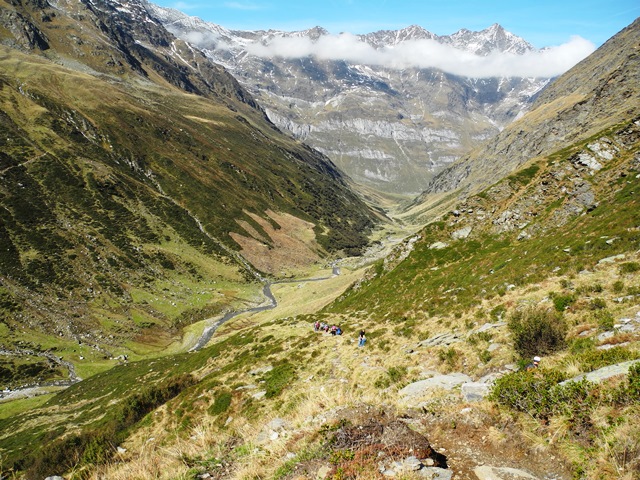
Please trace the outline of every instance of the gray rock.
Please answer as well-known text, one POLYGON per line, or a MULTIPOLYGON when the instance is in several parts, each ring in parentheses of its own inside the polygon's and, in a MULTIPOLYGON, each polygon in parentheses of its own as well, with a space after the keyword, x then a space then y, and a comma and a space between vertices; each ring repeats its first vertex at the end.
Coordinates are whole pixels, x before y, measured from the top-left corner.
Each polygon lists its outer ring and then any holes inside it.
POLYGON ((462 384, 461 388, 461 392, 465 401, 470 402, 481 401, 489 394, 490 390, 490 385, 485 383, 475 382, 470 382, 462 384))
POLYGON ((598 264, 611 264, 617 262, 615 261, 623 260, 626 258, 626 254, 620 254, 618 255, 612 256, 604 258, 598 261, 598 264))
POLYGON ((418 345, 422 347, 447 346, 453 343, 459 342, 462 340, 458 334, 452 333, 444 333, 420 342, 418 345))
POLYGON ((323 465, 318 471, 316 477, 316 478, 320 480, 324 480, 329 474, 332 468, 326 465, 323 465))
POLYGON ((257 400, 259 400, 265 397, 267 392, 265 391, 260 391, 251 395, 251 397, 257 400))
POLYGON ((64 480, 64 478, 60 476, 55 475, 53 476, 46 477, 46 479, 44 480, 64 480))
POLYGON ((472 227, 471 226, 467 226, 453 232, 451 235, 454 239, 464 239, 468 238, 472 231, 472 227))
POLYGON ((262 368, 257 368, 249 372, 250 375, 255 376, 264 374, 269 372, 273 370, 273 366, 269 365, 270 366, 260 367, 262 368))
POLYGON ((419 397, 431 391, 439 389, 447 390, 451 390, 464 383, 467 383, 472 381, 470 377, 461 373, 454 373, 446 375, 439 375, 434 377, 409 384, 398 392, 400 396, 405 398, 405 400, 410 400, 414 398, 419 397))
POLYGON ((598 350, 608 350, 617 347, 622 347, 630 344, 630 342, 622 342, 624 343, 614 344, 606 344, 600 345, 595 348, 598 350))
POLYGON ((453 471, 451 470, 435 467, 425 467, 417 472, 420 478, 424 478, 428 480, 451 480, 453 476, 453 471))
POLYGON ((599 341, 603 341, 612 337, 615 336, 615 332, 611 331, 607 331, 602 333, 597 336, 597 340, 599 341))
POLYGON ((577 382, 586 379, 589 381, 598 383, 615 376, 627 374, 630 367, 635 364, 640 362, 640 360, 632 360, 629 361, 601 368, 591 372, 579 375, 571 379, 561 382, 561 386, 567 384, 570 382, 577 382))
POLYGON ((525 471, 513 468, 505 467, 479 466, 474 469, 474 472, 478 478, 478 480, 541 480, 538 478, 525 471))
POLYGON ((506 326, 507 322, 499 322, 495 323, 486 323, 480 327, 471 331, 470 334, 475 333, 479 333, 504 326, 506 326))
POLYGON ((288 424, 284 419, 278 418, 276 418, 267 424, 267 428, 268 428, 275 431, 280 431, 284 429, 288 426, 288 424))

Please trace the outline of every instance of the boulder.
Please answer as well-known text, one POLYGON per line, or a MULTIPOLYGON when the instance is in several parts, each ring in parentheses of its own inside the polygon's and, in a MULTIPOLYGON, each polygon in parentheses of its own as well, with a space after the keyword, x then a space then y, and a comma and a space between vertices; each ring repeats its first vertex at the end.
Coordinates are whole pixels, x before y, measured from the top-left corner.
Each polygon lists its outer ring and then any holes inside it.
POLYGON ((527 472, 518 469, 506 467, 480 466, 474 469, 474 472, 479 480, 540 480, 539 478, 534 476, 527 472))
POLYGON ((462 373, 452 373, 445 375, 439 375, 423 380, 409 384, 399 391, 399 395, 407 401, 420 397, 431 391, 439 389, 447 390, 451 390, 464 383, 472 382, 472 380, 469 376, 462 373))
POLYGON ((421 341, 418 345, 421 347, 448 346, 461 341, 462 340, 458 334, 452 333, 443 333, 435 336, 426 340, 421 341))
POLYGON ((585 379, 591 382, 599 383, 609 378, 619 375, 624 375, 628 373, 630 367, 635 364, 640 363, 640 359, 638 360, 633 360, 601 368, 597 370, 583 374, 581 374, 571 379, 561 382, 561 386, 567 384, 570 382, 578 382, 585 379))
POLYGON ((460 239, 464 239, 468 238, 472 231, 472 227, 471 226, 467 226, 455 231, 451 234, 452 238, 456 239, 456 240, 460 239))
POLYGON ((461 388, 461 392, 463 397, 465 401, 470 402, 481 401, 489 394, 490 390, 490 385, 486 383, 476 382, 470 382, 462 384, 461 388))

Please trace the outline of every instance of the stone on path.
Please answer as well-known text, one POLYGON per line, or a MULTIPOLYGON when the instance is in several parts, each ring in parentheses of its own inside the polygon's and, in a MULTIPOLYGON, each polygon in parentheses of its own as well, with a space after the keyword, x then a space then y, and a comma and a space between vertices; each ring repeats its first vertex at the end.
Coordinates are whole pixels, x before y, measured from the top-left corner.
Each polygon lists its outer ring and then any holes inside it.
POLYGON ((481 382, 470 382, 462 384, 461 388, 461 392, 465 401, 470 402, 481 401, 489 394, 490 390, 490 384, 481 382))
POLYGON ((513 468, 505 467, 479 466, 474 469, 474 472, 479 480, 540 480, 539 478, 532 475, 527 472, 513 468))
POLYGON ((469 376, 462 373, 452 373, 445 375, 438 375, 428 379, 418 381, 408 385, 399 391, 399 395, 406 400, 410 400, 421 396, 431 391, 439 389, 447 390, 451 390, 462 384, 471 382, 472 380, 469 376))

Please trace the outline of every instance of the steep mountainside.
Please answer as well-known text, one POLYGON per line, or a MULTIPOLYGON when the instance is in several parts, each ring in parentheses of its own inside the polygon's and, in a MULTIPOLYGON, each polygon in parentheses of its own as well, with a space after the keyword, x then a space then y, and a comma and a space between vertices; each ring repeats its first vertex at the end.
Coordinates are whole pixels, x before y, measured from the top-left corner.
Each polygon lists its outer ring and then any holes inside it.
POLYGON ((472 153, 444 170, 433 179, 426 190, 426 194, 458 189, 475 190, 498 180, 534 157, 545 156, 563 148, 568 144, 585 140, 605 129, 640 115, 640 84, 636 81, 640 76, 640 63, 638 53, 640 42, 640 18, 632 24, 607 42, 593 54, 556 80, 538 97, 529 114, 505 128, 500 134, 472 153))
MULTIPOLYGON (((439 70, 363 64, 354 61, 328 60, 311 56, 293 60, 274 54, 262 57, 252 53, 256 45, 269 45, 280 40, 296 38, 303 44, 320 40, 329 33, 320 28, 300 32, 260 31, 254 32, 232 31, 170 9, 150 5, 150 11, 173 33, 203 49, 209 57, 226 66, 255 96, 275 124, 307 142, 327 155, 356 181, 384 192, 414 194, 423 190, 434 174, 501 129, 527 110, 532 99, 546 84, 549 79, 513 78, 472 79, 445 73, 439 70)), ((517 54, 533 51, 531 45, 497 25, 480 32, 460 31, 450 36, 439 37, 417 26, 397 31, 382 31, 358 37, 360 43, 377 49, 398 47, 404 43, 428 39, 478 55, 486 55, 495 50, 517 54)))
MULTIPOLYGON (((317 261, 333 251, 355 253, 364 246, 375 216, 350 189, 341 173, 323 155, 282 134, 269 122, 248 93, 221 67, 213 64, 195 49, 176 39, 148 15, 140 2, 48 1, 0 1, 0 220, 0 344, 5 352, 39 354, 53 348, 66 355, 103 359, 133 339, 160 349, 179 336, 181 327, 243 301, 243 283, 261 276, 235 252, 240 251, 264 273, 280 275, 317 261)), ((2 369, 5 387, 13 376, 2 369)))

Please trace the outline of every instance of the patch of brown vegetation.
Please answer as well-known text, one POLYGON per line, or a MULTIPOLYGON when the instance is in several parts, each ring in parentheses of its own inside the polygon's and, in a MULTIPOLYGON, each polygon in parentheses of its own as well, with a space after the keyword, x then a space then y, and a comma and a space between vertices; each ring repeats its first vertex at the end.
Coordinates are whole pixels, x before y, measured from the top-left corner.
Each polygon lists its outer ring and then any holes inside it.
POLYGON ((232 238, 241 246, 241 254, 254 266, 259 270, 272 275, 283 276, 292 271, 300 270, 320 260, 321 247, 317 244, 313 230, 314 225, 289 214, 285 213, 278 213, 268 210, 267 215, 281 228, 275 228, 272 223, 257 215, 246 212, 255 222, 259 224, 269 238, 267 239, 247 223, 242 221, 238 222, 248 234, 247 236, 231 233, 232 238))

